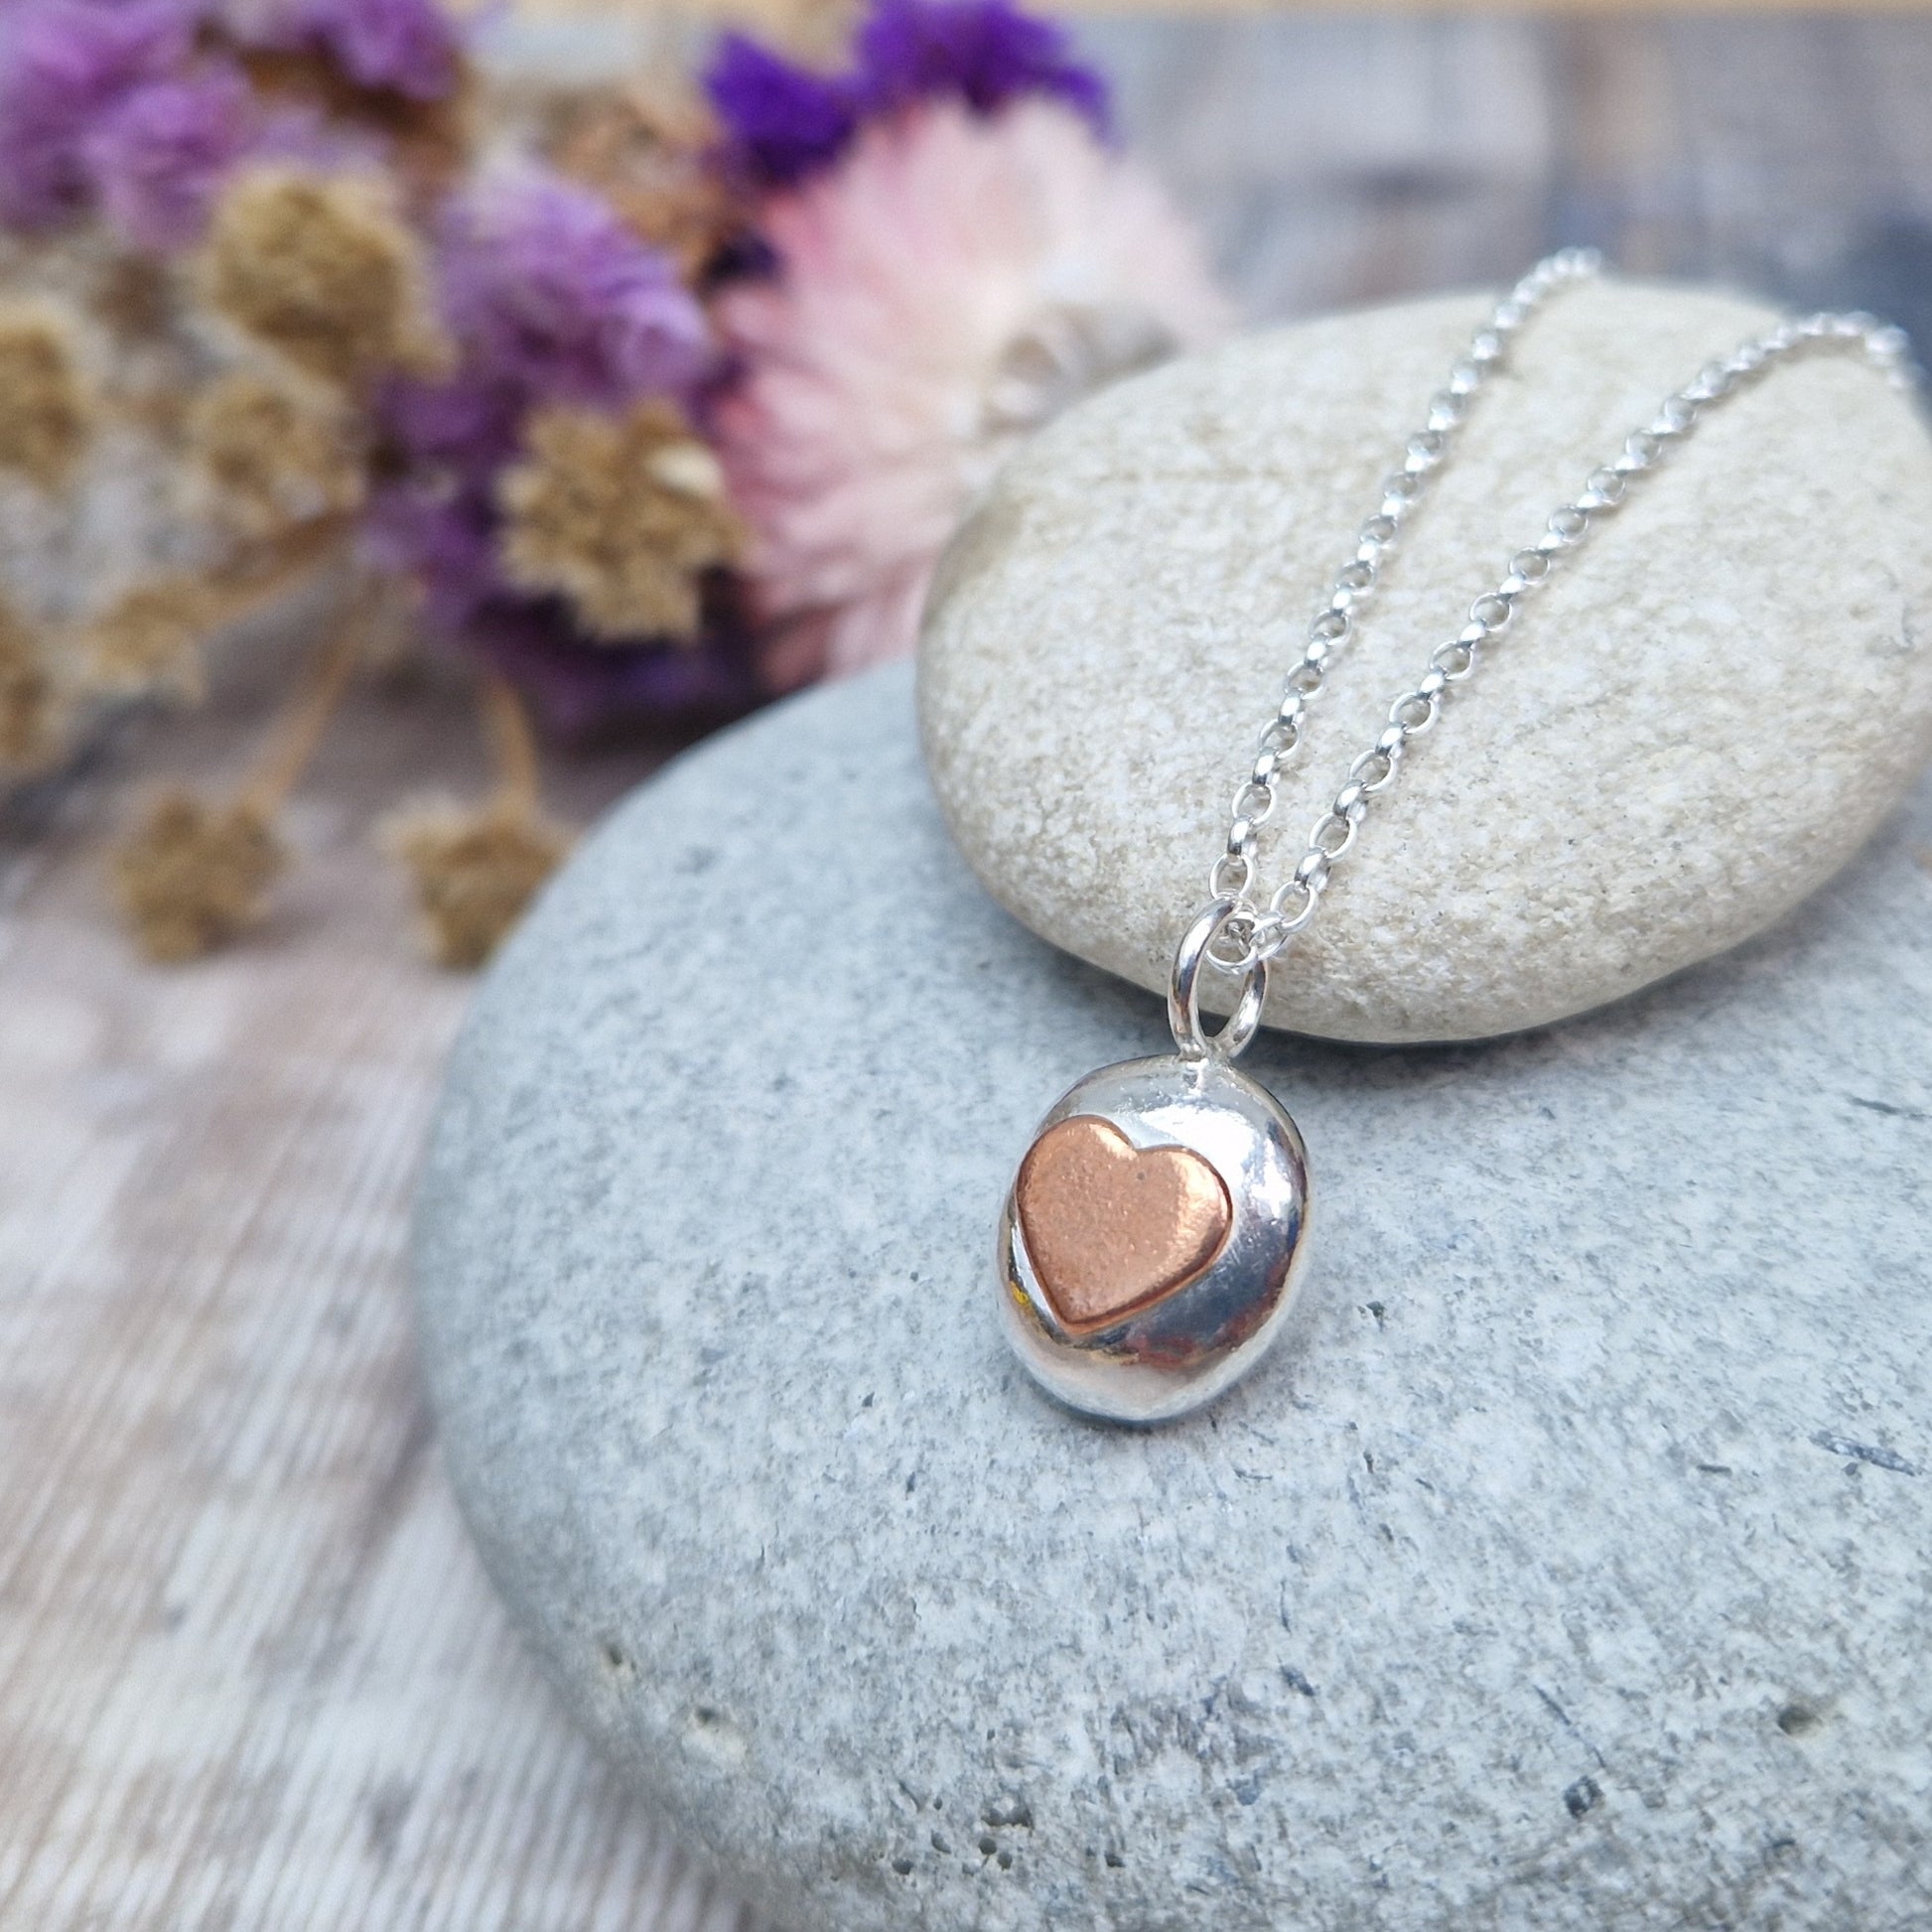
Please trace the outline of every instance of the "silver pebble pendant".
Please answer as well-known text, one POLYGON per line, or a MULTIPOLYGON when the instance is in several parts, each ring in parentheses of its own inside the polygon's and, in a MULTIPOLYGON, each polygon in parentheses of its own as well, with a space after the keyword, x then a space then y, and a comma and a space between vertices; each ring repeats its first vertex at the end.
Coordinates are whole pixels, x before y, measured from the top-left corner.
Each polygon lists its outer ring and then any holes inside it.
POLYGON ((1207 1403, 1252 1367, 1281 1329, 1303 1273, 1310 1197, 1306 1151, 1295 1123, 1267 1089, 1229 1064, 1258 1027, 1266 972, 1250 971, 1234 1014, 1214 1035, 1202 1032, 1197 975, 1227 912, 1217 903, 1194 924, 1176 955, 1169 1009, 1178 1051, 1102 1067, 1070 1087, 1044 1118, 1008 1193, 998 1241, 998 1283, 1006 1332, 1021 1361, 1046 1392, 1081 1414, 1116 1423, 1153 1424, 1175 1419, 1207 1403))

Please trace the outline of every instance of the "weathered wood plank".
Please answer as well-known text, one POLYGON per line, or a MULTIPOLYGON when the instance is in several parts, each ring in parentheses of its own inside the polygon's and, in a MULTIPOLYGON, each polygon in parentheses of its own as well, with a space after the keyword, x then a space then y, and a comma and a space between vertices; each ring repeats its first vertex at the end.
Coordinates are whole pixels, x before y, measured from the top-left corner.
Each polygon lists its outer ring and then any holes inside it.
MULTIPOLYGON (((366 839, 385 779, 469 781, 466 719, 435 691, 407 708, 376 695, 360 699, 295 820, 308 860, 260 943, 185 973, 134 967, 103 912, 96 869, 104 802, 86 798, 33 859, 0 936, 0 1923, 8 1926, 683 1928, 720 1932, 740 1919, 651 1833, 557 1712, 481 1578, 440 1475, 410 1354, 402 1247, 409 1185, 441 1058, 465 1001, 465 984, 411 962, 400 896, 366 839)), ((245 678, 218 715, 143 763, 205 769, 223 760, 261 682, 245 678)), ((578 768, 571 787, 585 811, 650 761, 635 756, 578 768)))

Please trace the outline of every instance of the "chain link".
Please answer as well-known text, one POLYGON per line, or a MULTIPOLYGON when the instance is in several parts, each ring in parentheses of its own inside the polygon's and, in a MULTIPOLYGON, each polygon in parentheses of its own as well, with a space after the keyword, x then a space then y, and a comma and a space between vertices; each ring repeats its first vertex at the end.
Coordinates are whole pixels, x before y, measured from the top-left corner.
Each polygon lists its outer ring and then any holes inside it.
POLYGON ((1705 368, 1665 399, 1648 425, 1630 433, 1617 457, 1589 474, 1576 498, 1553 509, 1540 536, 1509 559, 1504 577, 1471 605, 1463 628, 1430 654, 1424 676, 1389 707, 1386 726, 1348 767, 1346 779, 1315 823, 1290 878, 1262 901, 1257 889, 1259 832, 1276 808, 1278 776, 1303 744, 1309 704, 1319 694, 1332 659, 1354 632, 1356 615, 1372 595, 1406 520, 1449 456, 1473 398, 1505 358, 1518 331, 1554 295, 1601 272, 1597 250, 1568 249, 1544 259, 1497 304, 1429 405, 1426 429, 1408 440, 1401 468, 1384 481, 1379 508, 1361 528, 1356 549, 1311 621, 1302 655, 1286 674, 1281 703, 1261 735, 1253 767, 1235 794, 1227 842, 1209 872, 1210 897, 1219 903, 1207 954, 1222 971, 1240 976, 1267 966, 1314 919, 1334 869, 1349 854, 1373 798, 1394 783, 1408 743, 1434 727, 1452 691, 1479 668, 1483 647, 1507 627, 1521 603, 1549 581, 1560 559, 1574 552, 1694 430, 1705 412, 1759 379, 1772 366, 1818 348, 1854 350, 1901 385, 1912 384, 1909 344, 1903 332, 1864 314, 1818 314, 1786 321, 1705 368))

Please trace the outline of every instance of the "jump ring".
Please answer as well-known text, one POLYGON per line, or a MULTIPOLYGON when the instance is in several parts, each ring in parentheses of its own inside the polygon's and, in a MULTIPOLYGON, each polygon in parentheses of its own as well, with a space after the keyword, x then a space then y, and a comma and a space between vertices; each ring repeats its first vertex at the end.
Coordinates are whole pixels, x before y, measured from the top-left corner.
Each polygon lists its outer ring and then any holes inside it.
POLYGON ((1169 1019, 1177 1049, 1184 1058, 1230 1061, 1248 1045, 1259 1027, 1266 990, 1268 967, 1266 958, 1257 958, 1246 968, 1234 1010, 1217 1031, 1209 1033, 1202 1026, 1200 1007, 1200 972, 1211 957, 1210 948, 1241 910, 1238 900, 1221 896, 1207 905, 1184 934, 1174 956, 1168 996, 1169 1019))

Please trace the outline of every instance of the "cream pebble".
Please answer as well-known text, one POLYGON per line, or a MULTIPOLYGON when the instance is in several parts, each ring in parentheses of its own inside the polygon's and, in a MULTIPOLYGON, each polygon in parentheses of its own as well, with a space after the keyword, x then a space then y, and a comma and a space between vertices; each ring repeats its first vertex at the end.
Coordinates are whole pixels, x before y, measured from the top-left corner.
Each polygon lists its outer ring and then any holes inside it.
MULTIPOLYGON (((1909 395, 1853 354, 1823 352, 1778 368, 1719 408, 1524 605, 1372 808, 1313 924, 1274 972, 1268 1023, 1332 1037, 1405 1043, 1502 1035, 1594 1008, 1729 947, 1769 925, 1836 872, 1900 801, 1932 744, 1932 445, 1909 395)), ((919 654, 920 726, 934 784, 957 843, 994 897, 1055 945, 1151 989, 1164 988, 1175 939, 1204 900, 1234 796, 1311 620, 1485 303, 1467 295, 1331 318, 1250 337, 1103 393, 1047 430, 1008 465, 950 550, 930 598, 919 654)), ((1769 308, 1707 291, 1610 281, 1557 298, 1485 386, 1314 703, 1260 843, 1263 887, 1288 879, 1310 828, 1470 606, 1672 391, 1776 320, 1769 308)))

